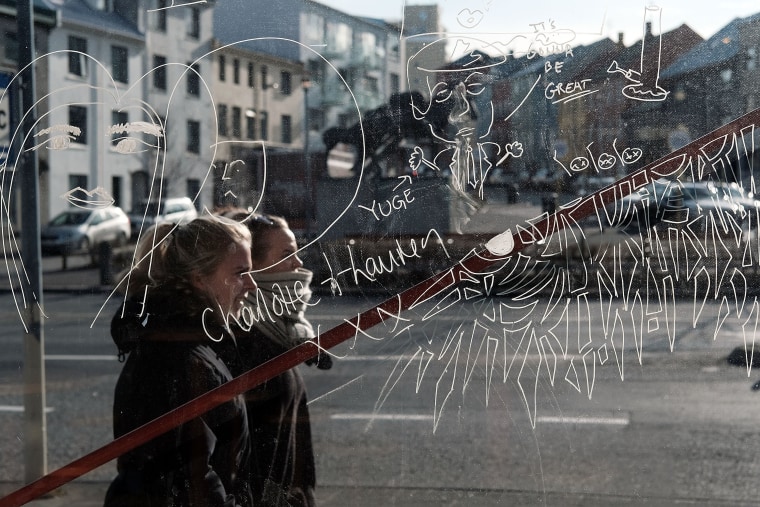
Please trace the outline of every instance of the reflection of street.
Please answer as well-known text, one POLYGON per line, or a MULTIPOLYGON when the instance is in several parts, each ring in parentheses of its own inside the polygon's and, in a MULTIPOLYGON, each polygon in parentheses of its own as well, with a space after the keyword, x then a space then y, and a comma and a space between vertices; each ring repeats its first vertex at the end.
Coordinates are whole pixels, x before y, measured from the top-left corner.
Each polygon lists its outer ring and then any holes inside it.
MULTIPOLYGON (((381 393, 388 392, 388 378, 410 353, 409 343, 426 341, 440 347, 450 330, 471 318, 477 303, 461 307, 470 314, 442 314, 422 328, 412 311, 405 315, 418 325, 395 338, 389 328, 382 324, 371 332, 382 341, 359 338, 352 351, 349 342, 337 347, 335 367, 327 373, 300 366, 309 387, 319 474, 317 493, 320 504, 333 506, 502 505, 608 505, 635 501, 648 505, 714 505, 722 501, 732 505, 751 504, 757 495, 745 472, 754 470, 760 442, 756 437, 760 398, 749 387, 760 374, 727 365, 724 357, 743 342, 741 326, 726 327, 716 341, 711 337, 715 322, 704 315, 694 330, 686 318, 679 322, 675 351, 670 353, 667 339, 646 341, 641 366, 635 359, 633 340, 627 346, 631 358, 623 382, 613 359, 596 369, 596 382, 591 400, 558 375, 553 387, 545 379, 538 385, 538 420, 533 430, 515 382, 494 377, 488 407, 485 403, 487 361, 483 354, 474 366, 468 362, 465 350, 456 365, 458 378, 472 374, 464 396, 460 382, 451 394, 436 433, 432 432, 435 392, 450 386, 425 379, 417 390, 418 367, 411 367, 392 389, 372 421, 372 415, 381 393)), ((86 325, 103 302, 104 294, 74 298, 67 294, 47 295, 48 434, 51 470, 109 442, 113 390, 120 367, 107 331, 113 304, 91 330, 86 325)), ((11 409, 21 404, 21 345, 9 294, 1 295, 0 344, 4 352, 0 368, 0 422, 6 430, 0 437, 7 454, 0 464, 0 493, 6 493, 21 480, 21 414, 11 409)), ((76 481, 79 487, 31 505, 99 505, 115 464, 110 463, 76 481), (89 495, 81 500, 65 493, 89 495)), ((312 321, 323 330, 377 303, 354 297, 324 298, 310 312, 312 321)), ((522 372, 529 384, 540 364, 530 357, 522 372)), ((692 303, 678 303, 678 314, 692 315, 692 303)), ((577 316, 570 315, 568 325, 577 326, 577 316)), ((718 312, 713 304, 703 312, 718 312)))

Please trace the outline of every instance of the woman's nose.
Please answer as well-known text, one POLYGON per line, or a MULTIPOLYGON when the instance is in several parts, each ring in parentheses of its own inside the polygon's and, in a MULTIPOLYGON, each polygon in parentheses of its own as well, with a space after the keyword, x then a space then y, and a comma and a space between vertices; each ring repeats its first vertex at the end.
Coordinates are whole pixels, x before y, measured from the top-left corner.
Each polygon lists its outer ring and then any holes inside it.
POLYGON ((243 275, 244 282, 244 286, 245 290, 252 291, 257 289, 257 285, 252 276, 250 273, 247 273, 243 275))
POLYGON ((301 268, 304 265, 301 259, 296 255, 294 255, 292 261, 293 269, 301 268))

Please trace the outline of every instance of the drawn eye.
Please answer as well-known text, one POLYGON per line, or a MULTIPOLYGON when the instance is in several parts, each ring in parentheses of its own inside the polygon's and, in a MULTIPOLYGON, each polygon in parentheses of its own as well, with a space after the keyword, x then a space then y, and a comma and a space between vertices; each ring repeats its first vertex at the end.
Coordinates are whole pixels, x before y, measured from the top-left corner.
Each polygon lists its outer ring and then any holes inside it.
POLYGON ((130 137, 126 137, 124 138, 120 138, 114 148, 115 151, 122 154, 130 154, 142 152, 147 151, 144 149, 140 149, 142 145, 149 147, 153 147, 152 145, 136 138, 130 137))
POLYGON ((470 95, 476 96, 480 94, 485 90, 485 86, 481 83, 471 83, 467 85, 467 93, 470 95))
POLYGON ((37 147, 45 145, 47 149, 54 150, 64 150, 69 148, 71 142, 75 141, 76 137, 71 135, 57 135, 48 139, 48 141, 41 144, 37 147))
POLYGON ((452 91, 447 88, 443 88, 445 89, 438 90, 435 94, 435 100, 439 102, 442 102, 448 100, 451 96, 451 92, 452 91))

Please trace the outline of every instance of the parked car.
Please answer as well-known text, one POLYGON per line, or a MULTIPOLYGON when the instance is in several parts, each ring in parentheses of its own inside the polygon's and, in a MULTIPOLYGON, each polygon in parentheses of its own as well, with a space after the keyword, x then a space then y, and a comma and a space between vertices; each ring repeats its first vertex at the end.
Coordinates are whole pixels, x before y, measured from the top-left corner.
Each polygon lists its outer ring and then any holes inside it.
MULTIPOLYGON (((714 182, 708 181, 700 182, 685 182, 681 183, 684 206, 688 211, 688 221, 690 222, 700 215, 705 215, 712 213, 715 220, 720 220, 728 215, 733 216, 737 223, 741 225, 746 215, 746 211, 743 205, 733 200, 725 199, 714 182)), ((702 220, 700 224, 703 228, 706 224, 706 220, 702 220)))
POLYGON ((651 227, 665 220, 678 220, 674 213, 684 210, 682 198, 682 189, 679 182, 672 180, 660 179, 610 204, 606 207, 603 226, 608 227, 613 227, 631 232, 639 232, 651 227))
POLYGON ((707 223, 706 216, 712 214, 715 220, 722 222, 729 215, 741 226, 746 218, 746 205, 754 204, 754 200, 740 193, 740 189, 729 186, 724 187, 711 181, 687 182, 661 179, 607 206, 604 226, 609 226, 632 232, 638 232, 664 221, 674 223, 690 223, 700 216, 705 217, 695 223, 697 228, 703 230, 707 223))
POLYGON ((114 246, 120 246, 126 244, 131 235, 130 220, 126 214, 120 207, 111 206, 106 208, 94 209, 88 209, 76 208, 65 211, 55 216, 41 231, 41 251, 46 254, 58 254, 87 253, 94 258, 100 243, 109 243, 114 246))
POLYGON ((715 185, 718 191, 723 198, 725 200, 741 205, 746 212, 756 209, 760 209, 760 201, 756 199, 752 193, 746 190, 736 182, 714 182, 715 185))
POLYGON ((136 237, 141 229, 144 231, 155 224, 165 222, 182 223, 186 223, 196 218, 198 214, 191 199, 187 197, 179 197, 177 198, 167 198, 156 201, 143 201, 136 206, 129 214, 132 227, 132 236, 136 237))

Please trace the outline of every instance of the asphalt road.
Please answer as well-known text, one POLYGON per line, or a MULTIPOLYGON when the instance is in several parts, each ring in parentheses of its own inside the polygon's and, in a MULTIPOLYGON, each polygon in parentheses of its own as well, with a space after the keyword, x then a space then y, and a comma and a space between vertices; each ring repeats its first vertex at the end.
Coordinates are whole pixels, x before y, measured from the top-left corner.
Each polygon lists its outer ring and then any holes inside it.
MULTIPOLYGON (((566 355, 561 350, 562 340, 503 333, 505 322, 518 322, 525 310, 502 310, 498 325, 488 318, 504 301, 475 299, 423 321, 422 308, 403 314, 333 349, 336 364, 329 372, 301 366, 309 387, 321 506, 485 505, 754 505, 756 496, 754 480, 760 466, 760 441, 756 422, 760 416, 760 394, 749 389, 758 374, 726 364, 728 352, 752 338, 747 309, 740 319, 722 314, 719 305, 702 306, 697 320, 693 301, 676 302, 674 319, 658 328, 650 317, 641 336, 614 330, 615 319, 599 323, 599 302, 593 302, 592 322, 573 311, 563 315, 568 329, 592 329, 590 335, 570 332, 566 355), (719 335, 715 334, 716 322, 722 322, 719 335)), ((116 302, 104 302, 105 294, 74 297, 63 293, 46 295, 45 306, 49 469, 54 470, 110 441, 112 391, 120 368, 106 327, 116 302)), ((1 436, 0 494, 18 487, 23 477, 21 334, 11 295, 0 295, 0 423, 5 430, 1 436)), ((110 462, 36 505, 99 505, 115 466, 110 462)), ((314 323, 325 329, 374 305, 376 300, 353 297, 324 298, 309 312, 314 323)), ((625 315, 623 304, 610 308, 611 315, 625 315)))

